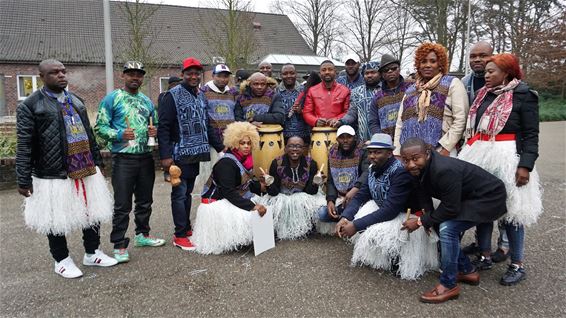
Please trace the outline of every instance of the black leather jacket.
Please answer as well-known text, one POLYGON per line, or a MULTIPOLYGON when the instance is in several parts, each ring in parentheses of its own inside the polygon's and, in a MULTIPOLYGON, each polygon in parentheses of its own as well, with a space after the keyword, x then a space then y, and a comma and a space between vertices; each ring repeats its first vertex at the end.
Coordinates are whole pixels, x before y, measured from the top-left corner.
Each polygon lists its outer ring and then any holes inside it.
MULTIPOLYGON (((32 188, 32 174, 37 177, 48 179, 67 179, 67 140, 62 112, 60 107, 55 99, 46 95, 42 90, 37 90, 17 106, 17 137, 16 168, 17 180, 19 188, 32 188)), ((73 105, 80 117, 87 133, 95 165, 103 167, 102 158, 93 133, 83 101, 77 96, 71 93, 73 105)))

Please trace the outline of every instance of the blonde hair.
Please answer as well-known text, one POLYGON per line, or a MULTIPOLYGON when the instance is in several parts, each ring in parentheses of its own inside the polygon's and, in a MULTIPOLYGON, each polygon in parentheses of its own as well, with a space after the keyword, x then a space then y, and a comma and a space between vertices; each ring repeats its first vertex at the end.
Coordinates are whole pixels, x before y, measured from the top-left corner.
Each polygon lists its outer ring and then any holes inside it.
POLYGON ((224 145, 230 149, 237 148, 239 147, 239 142, 246 137, 250 138, 252 145, 252 149, 256 149, 259 145, 259 134, 255 126, 247 122, 233 122, 227 126, 223 133, 224 141, 224 145))

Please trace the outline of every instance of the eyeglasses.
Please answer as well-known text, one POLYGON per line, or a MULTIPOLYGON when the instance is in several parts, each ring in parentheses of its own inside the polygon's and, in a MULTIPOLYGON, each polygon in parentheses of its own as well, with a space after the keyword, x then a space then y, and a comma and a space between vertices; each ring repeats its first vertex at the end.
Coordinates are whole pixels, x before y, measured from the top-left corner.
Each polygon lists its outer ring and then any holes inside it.
POLYGON ((387 72, 393 71, 393 72, 398 70, 399 67, 397 66, 391 66, 393 67, 385 68, 382 70, 382 73, 389 73, 387 72))
POLYGON ((289 144, 285 146, 291 149, 300 149, 304 147, 303 145, 295 144, 289 144))

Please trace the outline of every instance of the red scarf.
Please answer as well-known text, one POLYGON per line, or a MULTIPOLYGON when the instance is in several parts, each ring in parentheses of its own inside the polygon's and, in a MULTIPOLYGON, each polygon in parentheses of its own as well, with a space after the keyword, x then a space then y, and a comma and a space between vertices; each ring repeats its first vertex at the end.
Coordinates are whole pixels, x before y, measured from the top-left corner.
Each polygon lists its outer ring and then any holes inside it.
POLYGON ((504 127, 512 110, 513 104, 513 91, 520 83, 518 79, 514 79, 507 84, 491 88, 483 87, 479 90, 471 107, 469 112, 466 133, 466 137, 470 138, 476 133, 486 134, 494 138, 504 127), (480 119, 479 126, 481 127, 475 127, 477 111, 481 105, 485 97, 490 92, 494 93, 497 97, 488 107, 480 119), (482 121, 486 122, 482 125, 482 121))
POLYGON ((252 155, 247 155, 245 156, 235 148, 234 147, 231 151, 232 153, 239 161, 243 165, 245 169, 250 170, 253 168, 253 159, 252 155))

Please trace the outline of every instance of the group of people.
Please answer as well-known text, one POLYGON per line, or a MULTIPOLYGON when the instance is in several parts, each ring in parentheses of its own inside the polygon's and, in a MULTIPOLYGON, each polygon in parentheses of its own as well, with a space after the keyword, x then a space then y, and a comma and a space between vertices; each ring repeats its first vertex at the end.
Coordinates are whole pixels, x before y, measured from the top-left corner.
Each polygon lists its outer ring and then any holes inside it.
POLYGON ((312 71, 304 86, 298 82, 296 68, 291 64, 282 65, 280 83, 273 79, 271 63, 260 63, 258 72, 249 75, 237 74, 239 86, 229 86, 232 73, 226 64, 214 65, 210 82, 200 85, 204 66, 192 56, 183 61, 180 78, 170 81, 170 89, 159 97, 158 108, 140 91, 145 75, 144 65, 132 60, 123 67, 123 87, 112 92, 101 101, 94 129, 90 124, 82 99, 67 90, 66 68, 57 60, 44 60, 38 67, 44 86, 17 107, 17 169, 19 192, 25 196, 25 224, 47 237, 57 273, 69 279, 83 274, 69 256, 65 236, 75 229, 82 229, 85 249, 83 265, 110 266, 130 260, 126 234, 134 196, 135 246, 162 246, 166 240, 150 235, 155 165, 147 139, 157 138, 162 169, 179 172, 180 182, 171 190, 171 207, 174 229, 172 244, 182 249, 207 254, 225 253, 252 244, 251 213, 264 216, 269 209, 273 216, 275 233, 279 239, 298 239, 314 231, 346 238, 353 244, 352 263, 391 271, 404 279, 416 279, 429 270, 441 269, 440 282, 420 297, 422 302, 438 303, 459 297, 459 283, 479 284, 479 272, 510 256, 511 262, 500 283, 512 286, 527 277, 523 263, 525 227, 535 223, 542 210, 540 186, 534 163, 538 155, 538 95, 523 82, 518 58, 508 53, 494 55, 488 42, 478 42, 470 50, 470 63, 473 73, 462 80, 448 74, 448 55, 441 44, 424 43, 415 50, 415 80, 406 80, 400 75, 401 61, 388 54, 362 65, 356 57, 347 58, 345 75, 337 77, 335 64, 326 59, 317 71, 312 71), (252 151, 259 146, 258 126, 275 124, 283 126, 284 154, 273 159, 267 171, 255 175, 252 151), (328 162, 316 162, 309 154, 312 127, 336 127, 336 142, 328 149, 328 162), (111 149, 113 197, 105 183, 102 159, 95 135, 111 149), (113 258, 100 251, 99 224, 112 219, 113 258), (194 225, 190 221, 192 193, 200 178, 203 187, 194 225), (462 250, 459 243, 464 232, 475 226, 475 242, 462 250), (491 252, 491 237, 495 220, 499 222, 500 236, 497 252, 491 252), (465 252, 479 253, 478 259, 471 262, 465 252))

